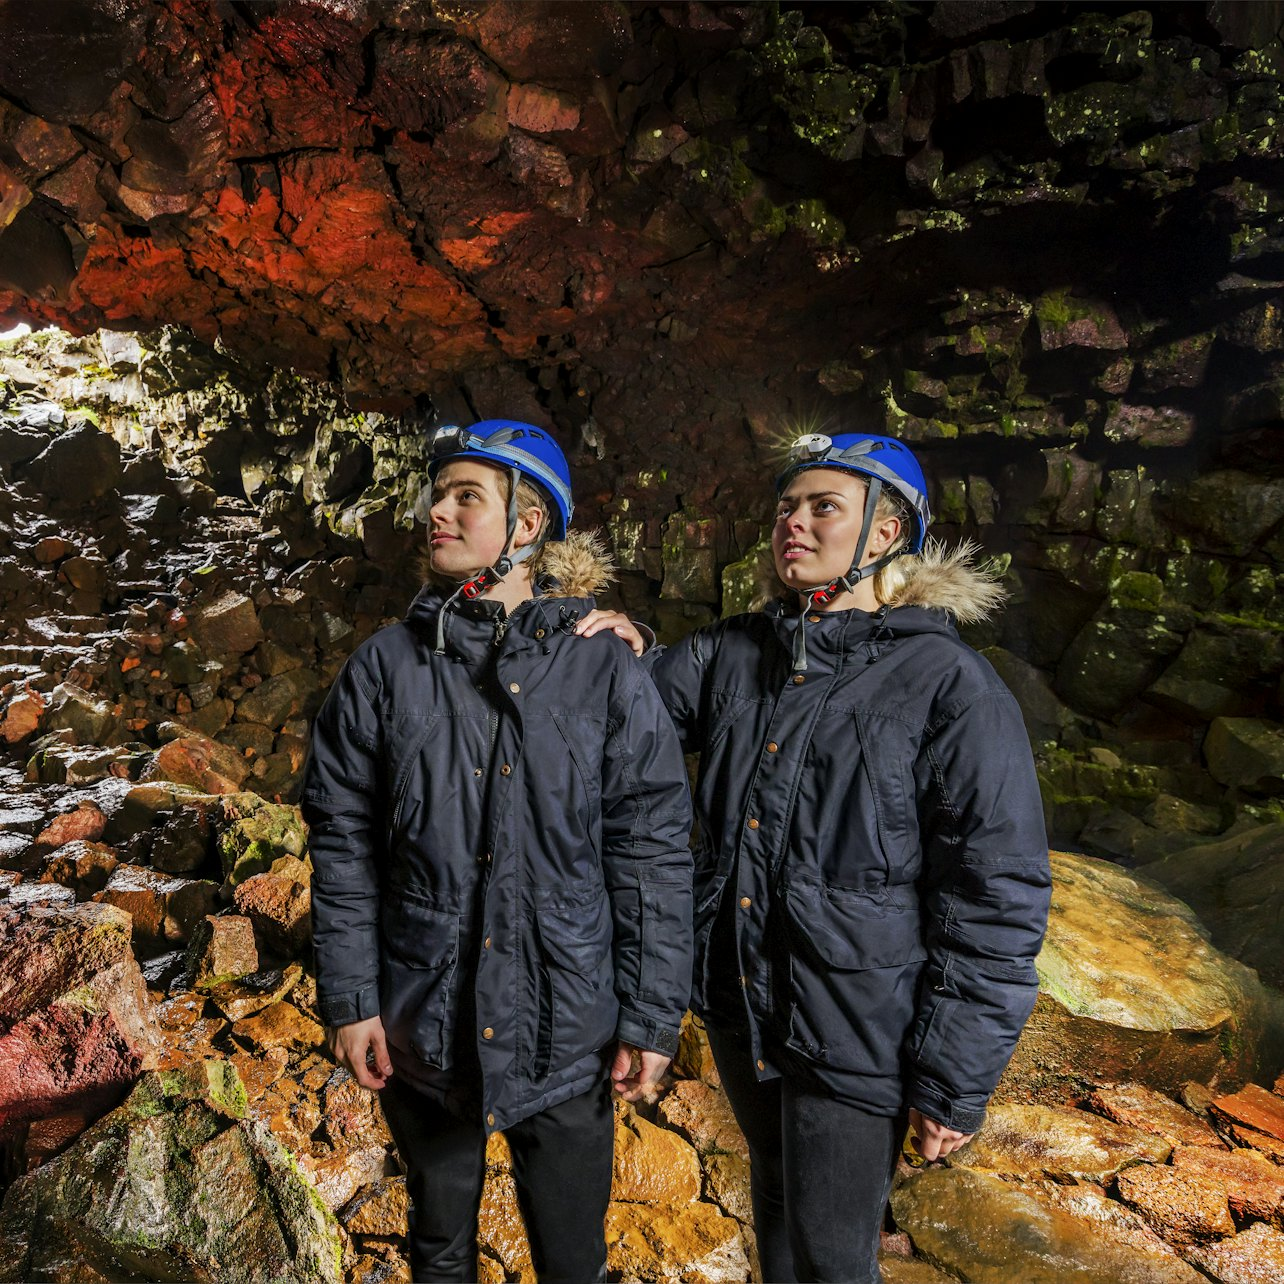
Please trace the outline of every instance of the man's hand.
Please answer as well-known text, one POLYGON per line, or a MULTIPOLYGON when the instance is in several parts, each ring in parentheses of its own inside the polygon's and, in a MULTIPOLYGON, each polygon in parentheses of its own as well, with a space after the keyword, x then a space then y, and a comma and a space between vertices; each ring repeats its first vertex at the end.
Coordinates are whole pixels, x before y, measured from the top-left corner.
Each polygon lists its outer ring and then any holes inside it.
POLYGON ((912 1145, 916 1152, 929 1162, 945 1157, 971 1140, 974 1134, 965 1134, 949 1128, 911 1108, 909 1112, 909 1124, 912 1134, 912 1145))
POLYGON ((642 1098, 650 1099, 653 1093, 653 1085, 661 1078, 671 1059, 660 1053, 641 1049, 631 1044, 620 1041, 610 1072, 614 1090, 626 1100, 632 1102, 642 1098))
POLYGON ((340 1026, 326 1028, 326 1041, 336 1061, 345 1068, 362 1087, 374 1091, 382 1089, 394 1071, 388 1053, 381 1018, 377 1015, 368 1019, 340 1026))
POLYGON ((626 615, 620 612, 598 609, 594 609, 584 616, 575 626, 574 633, 579 636, 590 637, 604 630, 612 631, 629 645, 636 656, 642 656, 646 649, 646 644, 640 632, 626 615))

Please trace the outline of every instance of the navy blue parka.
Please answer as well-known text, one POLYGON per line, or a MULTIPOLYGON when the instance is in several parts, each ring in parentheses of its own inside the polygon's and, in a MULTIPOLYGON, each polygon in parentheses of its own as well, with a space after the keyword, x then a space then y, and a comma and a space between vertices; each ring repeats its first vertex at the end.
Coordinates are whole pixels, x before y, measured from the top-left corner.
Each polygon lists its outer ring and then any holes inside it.
MULTIPOLYGON (((503 1128, 600 1083, 615 1038, 672 1056, 689 994, 691 965, 691 810, 685 769, 672 724, 646 674, 624 644, 610 635, 581 640, 570 631, 594 602, 545 584, 544 592, 509 615, 485 599, 450 606, 444 655, 434 651, 443 590, 426 587, 401 623, 383 629, 357 649, 342 670, 314 726, 302 797, 314 868, 312 897, 319 1008, 328 1026, 381 1015, 395 1070, 425 1093, 480 1109, 488 1127, 503 1128)), ((572 536, 553 559, 570 593, 601 572, 594 546, 572 536)))
POLYGON ((701 832, 695 852, 696 955, 692 1007, 709 1021, 747 1035, 760 1079, 791 1072, 872 1113, 893 1114, 910 1107, 963 1132, 975 1131, 1037 995, 1034 961, 1045 929, 1050 885, 1047 843, 1032 756, 1018 705, 987 661, 960 640, 945 605, 986 597, 986 582, 960 558, 937 555, 909 605, 813 614, 807 622, 807 670, 795 673, 790 660, 798 617, 781 603, 698 630, 680 644, 649 656, 651 672, 687 750, 701 753, 695 803, 701 832))

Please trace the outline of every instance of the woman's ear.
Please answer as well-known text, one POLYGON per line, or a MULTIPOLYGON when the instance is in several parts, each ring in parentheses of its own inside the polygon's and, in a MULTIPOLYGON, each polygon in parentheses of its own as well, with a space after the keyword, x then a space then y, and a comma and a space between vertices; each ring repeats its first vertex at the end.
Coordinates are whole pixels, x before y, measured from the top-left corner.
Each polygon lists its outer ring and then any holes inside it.
POLYGON ((875 524, 871 532, 868 547, 868 552, 871 560, 881 557, 895 543, 901 532, 902 523, 900 518, 892 514, 875 524))
POLYGON ((542 528, 544 515, 538 506, 532 505, 518 512, 514 538, 514 548, 523 547, 535 542, 539 538, 542 528))

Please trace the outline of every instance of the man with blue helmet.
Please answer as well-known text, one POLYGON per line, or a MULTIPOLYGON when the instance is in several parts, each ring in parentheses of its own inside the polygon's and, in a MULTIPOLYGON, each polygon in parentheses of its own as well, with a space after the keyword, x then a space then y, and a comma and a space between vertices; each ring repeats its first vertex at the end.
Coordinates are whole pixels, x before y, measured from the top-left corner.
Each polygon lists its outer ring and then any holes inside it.
POLYGON ((333 1053, 362 1085, 377 1092, 409 1177, 411 1267, 414 1280, 477 1280, 477 1215, 489 1133, 504 1130, 536 1270, 541 1281, 605 1280, 604 1223, 612 1172, 613 1094, 635 1101, 669 1064, 689 994, 691 958, 690 800, 677 736, 655 689, 626 647, 608 641, 587 649, 572 632, 611 573, 596 539, 569 531, 573 503, 566 460, 548 433, 518 421, 492 420, 437 432, 431 443, 427 582, 401 623, 377 632, 346 663, 315 724, 301 803, 310 827, 318 1001, 333 1053))
MULTIPOLYGON (((995 582, 970 564, 970 547, 948 553, 925 538, 930 517, 923 472, 907 446, 889 437, 845 434, 799 438, 777 483, 778 503, 771 541, 776 596, 764 609, 722 621, 646 658, 687 751, 698 752, 694 1008, 704 1019, 725 1090, 750 1146, 754 1224, 764 1280, 878 1281, 878 1231, 907 1123, 922 1159, 934 1161, 964 1144, 976 1128, 1038 993, 1034 962, 1046 923, 1050 879, 1040 796, 1019 707, 987 662, 959 639, 954 622, 982 619, 1002 597, 995 582)), ((585 637, 610 628, 641 650, 641 640, 622 616, 600 612, 578 626, 585 637)))

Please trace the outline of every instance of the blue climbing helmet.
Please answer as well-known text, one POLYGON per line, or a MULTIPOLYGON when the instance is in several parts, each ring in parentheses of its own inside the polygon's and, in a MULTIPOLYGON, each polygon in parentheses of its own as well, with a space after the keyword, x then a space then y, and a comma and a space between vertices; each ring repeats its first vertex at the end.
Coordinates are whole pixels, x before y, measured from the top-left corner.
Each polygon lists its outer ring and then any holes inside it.
MULTIPOLYGON (((463 458, 479 458, 535 483, 550 502, 550 525, 548 537, 555 540, 564 539, 571 521, 573 509, 569 468, 562 450, 546 431, 514 419, 489 419, 465 428, 449 425, 436 429, 430 440, 429 477, 434 478, 444 463, 463 458)), ((516 516, 516 482, 510 488, 510 542, 516 516)))
POLYGON ((807 668, 805 632, 807 617, 814 605, 824 605, 903 555, 921 553, 931 518, 924 474, 916 458, 904 444, 892 438, 861 434, 842 434, 832 437, 822 434, 810 434, 796 439, 791 447, 786 466, 777 478, 776 487, 779 495, 798 473, 813 468, 830 468, 859 474, 867 484, 861 527, 848 573, 826 583, 799 590, 804 605, 796 627, 794 647, 794 667, 797 672, 807 668), (865 566, 861 565, 875 519, 878 503, 884 487, 890 487, 907 502, 913 527, 907 543, 865 566))

